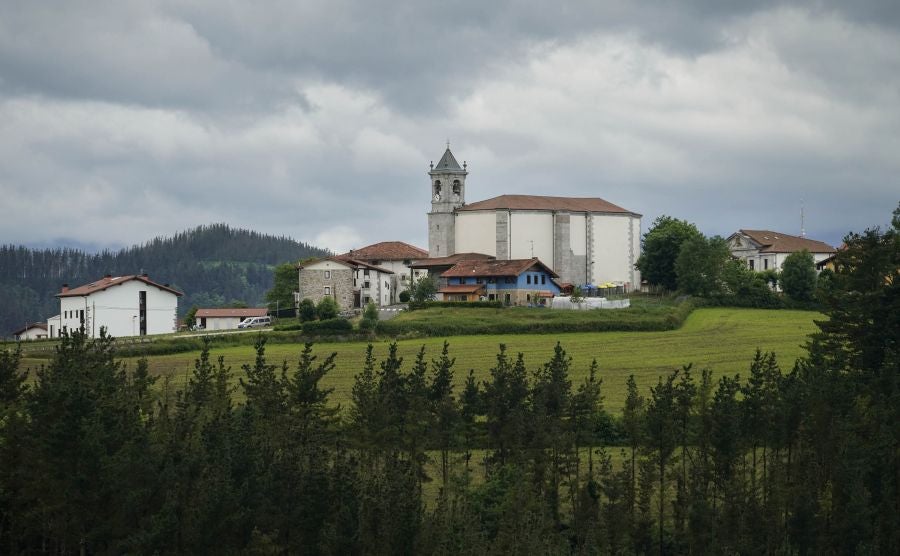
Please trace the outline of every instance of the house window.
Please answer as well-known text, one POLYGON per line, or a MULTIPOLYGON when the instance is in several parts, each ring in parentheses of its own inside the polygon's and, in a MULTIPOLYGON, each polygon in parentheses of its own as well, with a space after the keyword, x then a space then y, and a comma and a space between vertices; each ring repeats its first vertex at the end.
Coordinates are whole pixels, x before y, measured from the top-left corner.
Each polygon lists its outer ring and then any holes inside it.
POLYGON ((531 283, 531 275, 529 274, 527 275, 526 276, 526 283, 530 285, 531 283))
POLYGON ((490 301, 494 301, 496 299, 496 295, 494 294, 489 294, 488 296, 488 300, 490 301))
POLYGON ((330 270, 326 270, 325 272, 324 270, 324 279, 328 280, 331 279, 331 272, 330 270))
POLYGON ((324 295, 329 296, 331 295, 331 287, 329 286, 325 286, 324 289, 324 295))
POLYGON ((484 279, 480 277, 476 277, 476 284, 482 284, 484 283, 484 279))
POLYGON ((764 259, 763 261, 764 265, 764 269, 767 270, 769 265, 768 264, 768 259, 764 259))
POLYGON ((511 294, 507 293, 505 295, 504 302, 506 305, 510 305, 511 301, 511 294))
POLYGON ((546 275, 541 275, 541 284, 544 285, 546 284, 546 275))
POLYGON ((365 281, 363 285, 364 290, 365 289, 369 289, 370 287, 370 283, 369 281, 365 281))
POLYGON ((515 278, 511 277, 506 277, 504 281, 505 284, 515 284, 516 282, 515 278))
POLYGON ((748 259, 749 268, 750 270, 754 270, 754 267, 755 261, 751 259, 749 261, 748 259))
POLYGON ((458 284, 465 284, 465 278, 461 277, 459 278, 458 279, 458 284))
POLYGON ((364 276, 369 276, 370 272, 369 274, 369 269, 364 269, 364 276))
POLYGON ((531 300, 531 296, 530 294, 526 294, 526 301, 530 302, 531 300))
POLYGON ((488 284, 495 284, 496 282, 496 278, 494 277, 489 277, 487 281, 488 284))

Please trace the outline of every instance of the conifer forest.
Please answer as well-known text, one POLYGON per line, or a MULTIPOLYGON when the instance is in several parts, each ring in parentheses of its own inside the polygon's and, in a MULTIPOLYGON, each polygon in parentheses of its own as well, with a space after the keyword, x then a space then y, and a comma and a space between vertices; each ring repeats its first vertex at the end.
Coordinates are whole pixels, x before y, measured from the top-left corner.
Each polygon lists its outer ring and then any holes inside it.
POLYGON ((22 246, 0 245, 0 337, 8 335, 17 328, 33 322, 41 322, 59 313, 59 300, 54 296, 64 283, 74 287, 90 283, 108 274, 119 276, 148 273, 151 280, 168 284, 185 294, 178 304, 181 316, 192 306, 217 307, 235 303, 257 306, 264 303, 265 294, 272 286, 272 267, 290 260, 295 262, 307 257, 327 255, 326 251, 286 237, 276 237, 230 227, 224 224, 213 224, 178 233, 171 237, 158 237, 143 244, 115 251, 105 250, 95 254, 71 248, 33 249, 22 246))
POLYGON ((404 361, 393 347, 382 361, 369 355, 359 364, 349 406, 334 406, 320 381, 334 366, 334 358, 310 345, 299 347, 295 361, 268 361, 263 337, 257 342, 255 362, 238 371, 205 348, 183 390, 149 376, 145 360, 128 369, 118 362, 109 338, 89 339, 77 333, 63 339, 51 363, 27 377, 15 350, 0 353, 0 553, 20 554, 899 554, 900 544, 900 212, 891 228, 850 235, 820 293, 828 315, 808 344, 808 355, 794 363, 759 351, 739 376, 713 375, 711 370, 685 365, 646 385, 629 378, 624 410, 612 414, 604 409, 603 352, 598 354, 587 379, 573 384, 564 344, 547 361, 529 361, 499 345, 488 380, 476 381, 469 369, 456 368, 452 345, 404 361))

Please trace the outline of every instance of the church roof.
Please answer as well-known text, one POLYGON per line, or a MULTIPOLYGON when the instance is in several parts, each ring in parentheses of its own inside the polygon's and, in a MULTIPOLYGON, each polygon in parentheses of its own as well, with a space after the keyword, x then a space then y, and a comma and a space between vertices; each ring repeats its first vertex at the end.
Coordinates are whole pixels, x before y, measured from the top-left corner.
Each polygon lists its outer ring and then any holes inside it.
POLYGON ((613 204, 601 198, 558 197, 550 196, 522 195, 502 195, 487 200, 475 202, 456 209, 462 211, 493 210, 501 209, 512 210, 535 210, 585 212, 620 213, 641 216, 633 212, 613 204))
POLYGON ((459 262, 447 271, 443 273, 443 277, 492 276, 505 276, 516 277, 536 266, 540 267, 552 277, 559 277, 556 273, 537 258, 530 259, 496 260, 464 260, 459 262))
POLYGON ((835 253, 835 248, 823 242, 802 237, 785 234, 769 230, 750 230, 742 229, 737 232, 747 237, 760 246, 760 252, 783 253, 789 253, 799 251, 805 249, 812 253, 835 253))
POLYGON ((449 145, 440 160, 433 168, 430 173, 465 173, 465 171, 459 164, 450 150, 449 145))
POLYGON ((70 297, 85 296, 111 288, 133 280, 139 281, 180 297, 183 293, 172 288, 167 284, 160 284, 150 280, 146 274, 115 277, 108 275, 94 282, 71 289, 64 287, 63 291, 54 296, 61 298, 64 297, 70 297))

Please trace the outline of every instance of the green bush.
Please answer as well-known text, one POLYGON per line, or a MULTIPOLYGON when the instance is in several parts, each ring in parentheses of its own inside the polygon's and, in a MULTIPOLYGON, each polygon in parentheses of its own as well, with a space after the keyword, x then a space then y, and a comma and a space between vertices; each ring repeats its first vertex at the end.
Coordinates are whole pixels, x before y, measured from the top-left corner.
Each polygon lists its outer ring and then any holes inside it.
POLYGON ((405 290, 399 293, 399 301, 402 303, 406 303, 410 301, 410 292, 407 290, 405 290))
POLYGON ((298 316, 301 323, 311 321, 317 319, 317 314, 316 307, 312 300, 308 298, 304 298, 300 303, 298 312, 298 316))
POLYGON ((303 324, 303 332, 307 334, 327 334, 347 332, 352 332, 353 328, 352 323, 348 320, 340 318, 329 319, 309 322, 303 324))
POLYGON ((302 322, 293 321, 289 323, 276 325, 274 327, 274 331, 297 331, 302 330, 303 326, 302 322))
POLYGON ((325 297, 316 305, 316 312, 320 320, 330 320, 336 318, 340 310, 336 301, 331 297, 325 297))
POLYGON ((359 329, 365 331, 369 331, 375 329, 378 323, 378 319, 363 318, 359 323, 359 329))

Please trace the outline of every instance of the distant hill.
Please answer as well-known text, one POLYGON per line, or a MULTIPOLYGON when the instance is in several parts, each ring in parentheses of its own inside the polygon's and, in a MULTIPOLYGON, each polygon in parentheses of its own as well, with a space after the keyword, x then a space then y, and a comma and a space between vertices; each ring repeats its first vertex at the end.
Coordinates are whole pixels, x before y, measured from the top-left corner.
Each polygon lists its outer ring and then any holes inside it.
POLYGON ((54 296, 65 282, 73 287, 90 282, 106 274, 123 275, 147 272, 152 280, 168 284, 186 293, 179 301, 179 312, 182 316, 191 306, 216 307, 239 301, 253 307, 263 304, 266 291, 272 287, 274 265, 310 257, 329 255, 328 251, 285 237, 277 237, 246 230, 232 228, 224 224, 213 224, 178 233, 172 237, 158 237, 144 244, 115 251, 92 253, 70 248, 33 249, 11 245, 0 246, 0 337, 6 337, 26 323, 43 321, 59 312, 59 302, 54 296))

